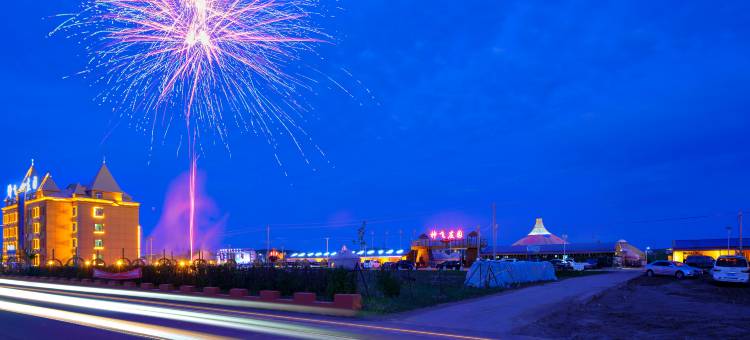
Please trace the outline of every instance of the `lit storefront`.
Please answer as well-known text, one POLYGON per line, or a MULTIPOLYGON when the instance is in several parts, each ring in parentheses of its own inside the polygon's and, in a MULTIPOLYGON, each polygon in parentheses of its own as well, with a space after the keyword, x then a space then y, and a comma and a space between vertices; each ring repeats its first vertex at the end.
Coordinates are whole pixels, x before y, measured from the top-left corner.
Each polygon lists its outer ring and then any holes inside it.
POLYGON ((439 229, 435 228, 422 235, 416 240, 412 242, 410 258, 419 267, 433 266, 441 262, 451 260, 460 261, 466 266, 470 266, 478 256, 480 248, 486 246, 486 240, 481 239, 476 231, 467 232, 462 228, 457 228, 439 229))
MULTIPOLYGON (((740 242, 739 238, 707 239, 685 240, 677 240, 673 241, 672 254, 672 260, 682 262, 690 255, 700 255, 709 256, 715 259, 722 255, 740 255, 740 242)), ((750 249, 746 249, 750 244, 750 238, 743 238, 742 243, 743 249, 742 253, 746 258, 750 256, 750 249)))
MULTIPOLYGON (((376 261, 380 263, 395 262, 406 259, 406 252, 402 249, 370 249, 368 250, 351 251, 351 254, 358 257, 360 263, 364 263, 366 261, 376 261)), ((338 256, 338 252, 294 252, 287 255, 286 262, 288 264, 304 264, 305 262, 311 264, 317 264, 322 266, 326 266, 330 263, 332 258, 338 256)))

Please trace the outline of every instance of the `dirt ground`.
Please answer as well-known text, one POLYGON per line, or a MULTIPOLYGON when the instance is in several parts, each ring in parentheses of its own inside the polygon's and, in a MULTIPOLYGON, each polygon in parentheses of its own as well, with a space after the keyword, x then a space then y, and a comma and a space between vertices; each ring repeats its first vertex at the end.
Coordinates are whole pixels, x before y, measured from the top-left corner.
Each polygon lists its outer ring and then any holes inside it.
POLYGON ((707 279, 688 279, 679 281, 671 277, 654 277, 650 278, 643 276, 630 281, 622 286, 607 291, 585 304, 565 304, 556 307, 538 321, 515 331, 517 335, 546 338, 593 339, 672 338, 692 339, 711 338, 715 339, 750 338, 750 286, 726 285, 715 285, 707 279))

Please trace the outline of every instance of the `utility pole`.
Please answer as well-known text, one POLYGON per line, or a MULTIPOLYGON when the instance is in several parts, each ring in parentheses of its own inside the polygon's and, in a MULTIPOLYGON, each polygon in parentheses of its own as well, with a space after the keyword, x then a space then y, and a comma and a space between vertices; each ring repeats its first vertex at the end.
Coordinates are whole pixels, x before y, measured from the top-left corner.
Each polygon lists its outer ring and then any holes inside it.
POLYGON ((727 241, 727 255, 730 255, 730 245, 731 231, 732 227, 731 226, 727 226, 726 229, 728 234, 727 241))
POLYGON ((403 231, 401 228, 399 231, 399 249, 403 249, 402 241, 403 231))
POLYGON ((152 264, 153 264, 153 237, 149 237, 149 241, 150 245, 148 246, 150 247, 149 254, 149 263, 152 264))
POLYGON ((266 261, 267 264, 270 258, 269 252, 270 254, 270 224, 267 224, 267 238, 266 261))
POLYGON ((477 228, 477 259, 480 259, 481 257, 481 226, 478 225, 477 228))
POLYGON ((496 212, 496 205, 493 201, 492 206, 492 230, 493 246, 492 259, 495 260, 496 258, 496 249, 497 233, 496 212))
POLYGON ((743 249, 743 214, 741 209, 738 214, 739 226, 739 245, 740 255, 744 256, 743 249))
POLYGON ((330 237, 325 237, 326 243, 326 249, 325 247, 327 254, 329 251, 329 241, 330 237))

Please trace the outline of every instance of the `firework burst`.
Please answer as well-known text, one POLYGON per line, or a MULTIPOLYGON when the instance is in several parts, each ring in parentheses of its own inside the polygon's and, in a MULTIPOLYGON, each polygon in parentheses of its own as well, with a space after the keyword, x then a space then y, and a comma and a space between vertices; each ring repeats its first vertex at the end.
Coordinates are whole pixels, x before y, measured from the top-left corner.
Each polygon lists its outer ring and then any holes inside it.
POLYGON ((137 127, 151 132, 152 142, 159 127, 163 127, 166 134, 174 122, 184 121, 190 160, 190 251, 192 256, 194 213, 194 186, 200 136, 205 133, 217 135, 227 148, 227 134, 232 126, 264 135, 269 143, 276 149, 275 131, 280 131, 289 136, 300 152, 304 153, 296 135, 304 132, 293 117, 303 108, 298 99, 300 88, 307 88, 306 78, 284 70, 286 65, 328 38, 311 24, 310 13, 319 4, 312 0, 92 0, 85 3, 81 11, 72 15, 50 34, 63 34, 83 41, 89 56, 89 67, 80 73, 105 86, 98 100, 112 104, 124 114, 134 118, 137 127))
POLYGON ((88 68, 81 73, 105 85, 98 99, 111 103, 124 114, 136 119, 137 125, 154 133, 159 126, 167 128, 180 117, 186 124, 188 133, 214 132, 225 142, 229 128, 238 127, 262 133, 272 139, 275 126, 279 126, 293 137, 300 129, 293 117, 302 107, 298 98, 299 88, 308 88, 304 77, 285 72, 284 66, 328 37, 313 26, 310 19, 310 9, 316 8, 318 2, 307 0, 94 0, 86 3, 80 13, 72 15, 51 34, 64 32, 83 41, 90 56, 88 68))

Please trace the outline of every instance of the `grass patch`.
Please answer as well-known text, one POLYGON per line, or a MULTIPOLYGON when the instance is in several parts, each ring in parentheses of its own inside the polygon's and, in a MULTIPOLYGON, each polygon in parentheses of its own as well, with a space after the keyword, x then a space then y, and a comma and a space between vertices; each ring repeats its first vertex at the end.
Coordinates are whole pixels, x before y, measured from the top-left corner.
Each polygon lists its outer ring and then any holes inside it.
MULTIPOLYGON (((516 289, 548 283, 549 282, 537 282, 520 284, 509 288, 480 288, 463 286, 466 275, 466 271, 405 271, 389 272, 391 277, 384 277, 380 271, 367 271, 361 273, 358 284, 359 291, 363 296, 363 316, 387 314, 401 312, 452 302, 494 294, 507 290, 516 289), (399 284, 398 290, 393 287, 394 281, 399 284), (394 291, 399 291, 395 295, 394 291)), ((606 271, 562 271, 556 273, 558 280, 610 273, 606 271)))
POLYGON ((390 271, 391 279, 384 279, 382 273, 372 272, 363 272, 365 284, 360 279, 359 290, 363 295, 364 309, 363 314, 383 314, 399 312, 436 305, 437 304, 457 301, 492 294, 503 291, 502 287, 487 289, 464 286, 466 271, 390 271), (391 286, 394 279, 400 286, 398 295, 392 295, 393 288, 387 288, 385 293, 381 289, 383 285, 377 283, 385 281, 391 286))

